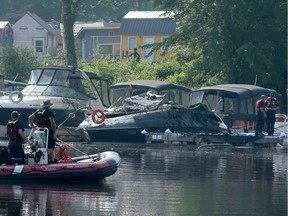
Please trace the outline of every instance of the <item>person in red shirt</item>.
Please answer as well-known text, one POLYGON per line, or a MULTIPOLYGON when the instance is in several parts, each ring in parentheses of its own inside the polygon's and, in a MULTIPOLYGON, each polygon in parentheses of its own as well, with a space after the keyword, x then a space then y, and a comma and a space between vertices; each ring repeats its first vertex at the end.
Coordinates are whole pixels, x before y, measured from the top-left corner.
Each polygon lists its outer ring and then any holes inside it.
POLYGON ((255 135, 256 137, 260 136, 264 136, 263 132, 263 128, 265 123, 266 115, 265 108, 265 104, 266 96, 262 94, 259 100, 258 99, 255 106, 256 106, 257 123, 256 124, 255 135))
POLYGON ((276 111, 278 107, 278 103, 276 97, 275 99, 275 94, 276 93, 272 92, 270 93, 270 97, 267 98, 265 102, 266 112, 266 116, 267 116, 266 120, 267 130, 268 136, 273 136, 274 132, 274 128, 276 117, 276 111))

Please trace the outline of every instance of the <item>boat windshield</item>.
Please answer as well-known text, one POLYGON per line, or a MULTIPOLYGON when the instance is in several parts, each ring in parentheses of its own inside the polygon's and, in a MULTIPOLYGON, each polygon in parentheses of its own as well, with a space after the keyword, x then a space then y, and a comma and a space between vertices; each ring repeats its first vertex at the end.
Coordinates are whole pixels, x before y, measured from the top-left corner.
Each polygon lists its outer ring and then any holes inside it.
POLYGON ((75 99, 88 100, 94 99, 95 97, 92 91, 93 91, 89 86, 87 80, 84 79, 79 72, 70 70, 62 69, 40 69, 36 69, 32 70, 30 78, 26 87, 21 91, 30 95, 40 95, 60 97, 75 98, 75 99))
POLYGON ((110 88, 109 93, 110 103, 111 101, 112 106, 114 105, 121 104, 126 98, 142 94, 148 92, 158 95, 164 95, 164 100, 163 98, 162 103, 172 102, 179 105, 189 106, 189 104, 190 90, 185 91, 185 90, 179 88, 175 88, 167 89, 160 91, 155 90, 157 89, 152 89, 148 87, 144 86, 134 86, 133 89, 130 88, 126 86, 124 87, 118 87, 110 88))
POLYGON ((239 112, 239 98, 237 94, 232 93, 228 93, 216 91, 196 91, 191 93, 191 105, 194 105, 200 103, 205 104, 210 111, 214 111, 219 114, 231 114, 239 112))

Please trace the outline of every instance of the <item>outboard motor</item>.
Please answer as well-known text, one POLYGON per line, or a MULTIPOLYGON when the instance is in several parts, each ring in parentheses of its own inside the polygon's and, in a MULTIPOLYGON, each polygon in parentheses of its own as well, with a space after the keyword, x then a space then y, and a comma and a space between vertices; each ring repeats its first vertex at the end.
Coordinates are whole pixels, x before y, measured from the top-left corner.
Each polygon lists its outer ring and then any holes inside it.
POLYGON ((28 153, 28 164, 36 164, 34 163, 41 164, 48 164, 48 138, 49 132, 48 128, 40 128, 36 130, 33 135, 34 138, 30 153, 28 153))

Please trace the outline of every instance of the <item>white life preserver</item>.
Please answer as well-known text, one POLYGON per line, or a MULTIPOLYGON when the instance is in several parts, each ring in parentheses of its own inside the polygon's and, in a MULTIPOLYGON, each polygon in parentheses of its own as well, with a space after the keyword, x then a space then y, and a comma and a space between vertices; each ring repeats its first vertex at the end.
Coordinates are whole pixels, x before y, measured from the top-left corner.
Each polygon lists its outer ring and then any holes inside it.
POLYGON ((23 99, 23 95, 21 91, 15 91, 11 92, 9 96, 9 100, 14 103, 18 103, 22 101, 23 99), (15 100, 16 95, 17 97, 15 100))
POLYGON ((92 114, 92 119, 94 123, 99 124, 103 123, 105 119, 106 118, 104 113, 103 111, 99 109, 95 109, 92 113, 91 116, 92 114))

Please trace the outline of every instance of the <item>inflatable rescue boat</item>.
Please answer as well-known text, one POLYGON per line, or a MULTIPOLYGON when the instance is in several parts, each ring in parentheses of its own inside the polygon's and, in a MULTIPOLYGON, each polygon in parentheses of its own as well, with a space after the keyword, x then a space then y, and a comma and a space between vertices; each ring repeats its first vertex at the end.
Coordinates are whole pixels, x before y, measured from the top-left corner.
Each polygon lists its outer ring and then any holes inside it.
POLYGON ((10 158, 7 163, 3 163, 4 152, 3 148, 0 156, 2 160, 0 167, 0 181, 5 180, 63 180, 61 179, 70 180, 98 180, 113 175, 117 170, 120 163, 120 156, 115 151, 108 151, 90 155, 86 155, 78 157, 69 157, 67 151, 67 146, 61 144, 58 154, 58 163, 48 164, 48 157, 47 150, 48 138, 47 140, 48 129, 41 129, 34 132, 33 137, 34 141, 32 146, 29 150, 25 149, 25 164, 18 164, 16 159, 10 158))

